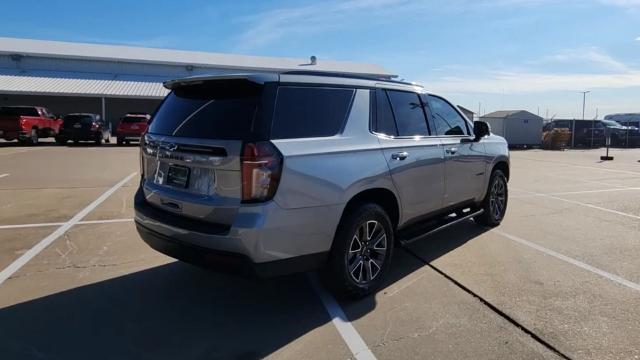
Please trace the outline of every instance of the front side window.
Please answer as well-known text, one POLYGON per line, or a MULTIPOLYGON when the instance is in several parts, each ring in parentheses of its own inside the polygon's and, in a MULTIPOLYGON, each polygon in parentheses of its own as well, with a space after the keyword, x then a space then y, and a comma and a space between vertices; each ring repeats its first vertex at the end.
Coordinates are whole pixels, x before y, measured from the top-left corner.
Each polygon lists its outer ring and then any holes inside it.
POLYGON ((399 136, 428 136, 429 132, 422 103, 417 93, 408 92, 387 90, 388 95, 396 122, 397 130, 399 136))
POLYGON ((463 136, 468 134, 467 123, 459 113, 447 102, 441 98, 429 95, 427 97, 431 114, 437 135, 463 136))
POLYGON ((354 89, 287 86, 280 86, 278 90, 271 132, 271 139, 285 139, 335 136, 341 131, 346 121, 355 91, 354 89))

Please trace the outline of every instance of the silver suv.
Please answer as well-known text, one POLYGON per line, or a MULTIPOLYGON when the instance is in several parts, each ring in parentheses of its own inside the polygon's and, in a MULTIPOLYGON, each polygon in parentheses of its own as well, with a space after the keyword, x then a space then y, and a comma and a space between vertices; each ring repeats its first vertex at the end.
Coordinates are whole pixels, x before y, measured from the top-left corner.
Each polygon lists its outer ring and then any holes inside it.
POLYGON ((152 248, 178 259, 222 270, 271 276, 320 268, 325 283, 338 293, 359 297, 376 290, 389 266, 395 245, 409 242, 456 222, 471 218, 482 225, 497 226, 506 212, 509 156, 506 140, 491 134, 487 123, 470 121, 444 98, 426 92, 421 86, 403 82, 312 72, 246 74, 187 78, 164 83, 171 91, 156 112, 141 145, 141 183, 135 198, 137 232, 152 248))

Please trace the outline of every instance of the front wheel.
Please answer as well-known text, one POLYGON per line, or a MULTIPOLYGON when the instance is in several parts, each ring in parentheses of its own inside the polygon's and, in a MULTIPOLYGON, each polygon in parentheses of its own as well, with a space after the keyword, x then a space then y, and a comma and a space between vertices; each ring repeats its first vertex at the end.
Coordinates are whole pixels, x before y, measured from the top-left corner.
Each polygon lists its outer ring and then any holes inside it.
POLYGON ((508 191, 506 175, 500 170, 494 170, 491 175, 488 189, 481 206, 484 211, 480 216, 473 218, 479 224, 492 227, 500 224, 506 212, 508 199, 508 191))
POLYGON ((390 219, 386 213, 378 204, 364 204, 344 215, 338 228, 327 265, 322 270, 321 275, 326 285, 339 296, 345 296, 353 298, 363 297, 378 289, 388 268, 393 253, 394 235, 390 219))

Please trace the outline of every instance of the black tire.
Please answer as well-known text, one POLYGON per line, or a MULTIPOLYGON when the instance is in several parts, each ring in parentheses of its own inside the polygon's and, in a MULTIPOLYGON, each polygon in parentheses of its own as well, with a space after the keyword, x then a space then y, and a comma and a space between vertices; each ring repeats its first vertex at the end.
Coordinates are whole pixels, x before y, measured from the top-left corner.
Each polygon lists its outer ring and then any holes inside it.
POLYGON ((394 234, 391 222, 385 211, 378 204, 366 203, 344 214, 337 230, 327 264, 321 271, 321 277, 326 286, 338 297, 360 298, 372 293, 379 288, 388 269, 393 254, 394 242, 394 234), (357 239, 367 239, 363 243, 357 239))
POLYGON ((63 138, 59 137, 56 137, 55 140, 58 145, 65 145, 67 144, 67 140, 63 138))
POLYGON ((108 136, 105 138, 105 142, 110 144, 111 143, 110 138, 110 136, 108 136))
POLYGON ((123 139, 119 138, 117 138, 117 146, 123 146, 124 142, 123 139))
POLYGON ((98 133, 98 134, 95 140, 95 144, 98 145, 102 145, 103 139, 103 137, 102 133, 98 133))
POLYGON ((481 208, 484 210, 483 214, 473 218, 478 224, 486 226, 494 227, 499 225, 503 219, 506 212, 508 201, 508 189, 506 177, 502 171, 497 169, 492 172, 489 183, 486 195, 481 204, 481 208))
POLYGON ((36 129, 32 129, 29 138, 27 139, 27 143, 30 145, 34 146, 38 145, 39 141, 39 137, 38 130, 36 129))

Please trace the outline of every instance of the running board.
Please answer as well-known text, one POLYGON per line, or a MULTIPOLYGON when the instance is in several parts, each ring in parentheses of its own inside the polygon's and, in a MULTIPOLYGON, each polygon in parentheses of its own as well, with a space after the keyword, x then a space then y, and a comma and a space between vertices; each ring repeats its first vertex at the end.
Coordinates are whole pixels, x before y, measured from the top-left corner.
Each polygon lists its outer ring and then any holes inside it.
POLYGON ((465 215, 461 217, 457 217, 452 220, 445 223, 417 236, 413 237, 409 239, 404 239, 400 238, 400 245, 407 245, 416 241, 421 240, 435 233, 447 228, 452 225, 456 224, 473 217, 478 216, 484 213, 484 209, 480 209, 475 212, 465 215))

